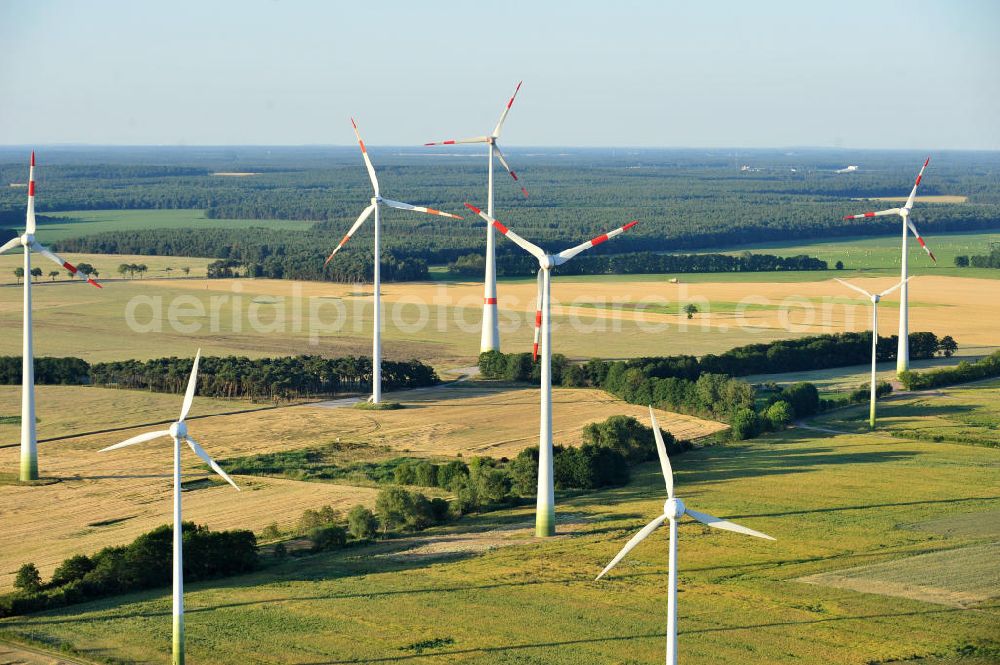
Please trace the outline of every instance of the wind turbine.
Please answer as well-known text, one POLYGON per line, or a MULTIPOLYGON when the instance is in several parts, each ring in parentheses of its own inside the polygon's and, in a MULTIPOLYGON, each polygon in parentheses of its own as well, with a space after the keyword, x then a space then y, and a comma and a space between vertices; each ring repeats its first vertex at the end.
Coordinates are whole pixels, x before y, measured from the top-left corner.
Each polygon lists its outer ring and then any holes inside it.
POLYGON ((541 378, 540 397, 541 407, 539 441, 539 464, 536 512, 536 536, 542 537, 555 535, 554 506, 551 366, 550 281, 552 268, 565 263, 581 252, 600 244, 635 226, 638 222, 632 221, 621 227, 554 255, 547 254, 544 250, 526 240, 475 206, 465 203, 466 207, 475 212, 494 228, 537 259, 540 266, 538 273, 540 317, 536 312, 536 321, 541 331, 541 378))
POLYGON ((395 208, 458 219, 462 217, 440 211, 432 208, 412 205, 384 198, 380 195, 380 190, 375 171, 364 142, 361 138, 356 124, 353 118, 351 120, 372 185, 374 194, 370 201, 370 205, 363 210, 359 217, 326 260, 324 266, 328 264, 374 211, 374 276, 373 280, 374 304, 372 371, 373 370, 371 403, 377 404, 381 402, 381 320, 382 316, 380 290, 380 203, 395 208))
POLYGON ((920 245, 932 260, 936 263, 936 258, 928 247, 909 217, 912 208, 914 204, 917 190, 930 159, 928 156, 919 172, 907 201, 902 208, 893 208, 880 211, 845 216, 844 220, 850 220, 889 215, 899 215, 903 222, 902 229, 901 279, 902 283, 899 324, 897 360, 897 376, 909 369, 908 320, 908 289, 906 283, 908 276, 908 255, 907 251, 908 231, 912 232, 920 245))
POLYGON ((666 653, 666 665, 676 665, 677 661, 677 531, 677 522, 685 514, 710 527, 770 540, 776 540, 767 535, 728 521, 695 511, 687 507, 681 499, 674 497, 673 477, 670 463, 654 412, 650 406, 650 416, 662 473, 664 478, 668 497, 664 505, 664 513, 650 522, 633 537, 595 579, 598 580, 606 574, 636 546, 666 521, 669 521, 669 539, 670 545, 668 571, 668 619, 666 653))
MULTIPOLYGON (((492 226, 488 226, 485 268, 483 317, 480 353, 500 349, 495 262, 495 238, 492 226)), ((487 215, 492 217, 494 213, 494 157, 498 158, 501 164, 520 187, 518 175, 512 170, 497 143, 504 123, 523 81, 517 86, 502 113, 497 124, 490 135, 426 143, 425 146, 481 143, 488 144, 488 172, 487 215)), ((528 193, 522 185, 520 189, 527 199, 528 193)))
POLYGON ((20 445, 20 481, 38 480, 38 464, 35 408, 32 321, 32 295, 31 250, 35 251, 76 276, 83 278, 92 285, 101 288, 99 283, 39 243, 35 238, 36 227, 35 210, 35 154, 32 150, 30 161, 25 233, 0 246, 0 255, 18 247, 23 247, 23 260, 24 280, 23 291, 22 378, 21 438, 20 445))
POLYGON ((872 294, 861 288, 839 278, 834 279, 847 287, 866 296, 872 303, 872 347, 871 370, 870 401, 870 428, 874 430, 876 425, 876 358, 878 335, 878 304, 882 298, 905 285, 912 278, 908 278, 877 294, 872 294))
POLYGON ((173 626, 172 665, 183 665, 185 660, 184 645, 183 567, 181 478, 180 463, 181 441, 186 442, 192 451, 238 491, 241 490, 230 477, 189 434, 185 420, 191 407, 196 390, 200 353, 199 349, 194 360, 179 419, 166 430, 147 432, 101 450, 100 453, 169 436, 173 441, 173 462, 174 466, 173 481, 174 498, 173 507, 173 626))

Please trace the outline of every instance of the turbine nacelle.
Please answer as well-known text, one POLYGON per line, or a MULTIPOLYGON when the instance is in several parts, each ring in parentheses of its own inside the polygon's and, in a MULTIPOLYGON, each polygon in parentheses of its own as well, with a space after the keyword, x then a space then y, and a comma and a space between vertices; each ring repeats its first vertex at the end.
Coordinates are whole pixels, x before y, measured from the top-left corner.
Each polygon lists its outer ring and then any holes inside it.
POLYGON ((881 296, 878 294, 873 294, 871 297, 871 301, 873 304, 877 304, 881 301, 881 296))
POLYGON ((30 247, 35 241, 34 234, 26 233, 22 235, 21 234, 20 239, 21 245, 25 247, 30 247))
POLYGON ((170 436, 176 439, 185 440, 188 436, 188 430, 185 422, 179 421, 171 424, 169 428, 170 436))
POLYGON ((540 258, 539 257, 539 261, 540 267, 544 270, 549 270, 557 265, 554 257, 547 254, 540 258))
POLYGON ((684 503, 681 499, 673 498, 664 502, 664 515, 671 520, 676 520, 683 516, 686 511, 686 507, 684 503))

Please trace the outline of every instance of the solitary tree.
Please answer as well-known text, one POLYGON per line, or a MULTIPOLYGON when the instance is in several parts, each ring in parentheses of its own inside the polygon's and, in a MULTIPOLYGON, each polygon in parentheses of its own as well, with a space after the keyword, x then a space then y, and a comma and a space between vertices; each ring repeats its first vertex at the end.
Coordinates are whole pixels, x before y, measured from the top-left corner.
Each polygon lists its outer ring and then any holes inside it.
POLYGON ((118 266, 117 271, 122 277, 124 277, 131 272, 131 265, 123 263, 118 266))
POLYGON ((692 319, 694 315, 700 311, 697 305, 693 303, 689 303, 684 307, 684 311, 687 315, 687 319, 692 319))
POLYGON ((27 592, 35 592, 41 589, 42 583, 40 574, 36 566, 32 563, 25 563, 17 571, 14 583, 15 588, 27 592))
POLYGON ((137 273, 139 273, 141 279, 144 273, 147 272, 148 268, 145 264, 138 264, 135 268, 137 273))
POLYGON ((21 280, 24 276, 24 270, 21 266, 14 269, 13 273, 17 279, 17 283, 20 284, 21 280))
POLYGON ((968 267, 970 262, 969 256, 965 255, 959 255, 954 258, 954 265, 957 267, 968 267))
POLYGON ((190 274, 191 268, 187 266, 185 266, 181 268, 182 271, 186 276, 190 274))
POLYGON ((57 270, 53 270, 48 273, 48 277, 49 276, 51 281, 52 281, 56 280, 54 279, 59 276, 59 271, 57 270))
POLYGON ((35 279, 39 278, 43 276, 43 270, 39 267, 35 267, 31 269, 31 276, 35 279))

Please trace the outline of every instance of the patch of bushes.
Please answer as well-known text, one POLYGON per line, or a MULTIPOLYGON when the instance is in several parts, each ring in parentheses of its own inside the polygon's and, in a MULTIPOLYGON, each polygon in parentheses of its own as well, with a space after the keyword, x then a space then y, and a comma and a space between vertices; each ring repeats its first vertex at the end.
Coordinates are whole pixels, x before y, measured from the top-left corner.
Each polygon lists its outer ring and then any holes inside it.
POLYGON ((941 368, 924 372, 908 371, 901 374, 899 379, 907 390, 923 390, 973 381, 1000 376, 1000 350, 995 352, 975 362, 962 361, 956 367, 941 368))
MULTIPOLYGON (((56 570, 48 583, 43 583, 34 564, 25 564, 18 572, 15 584, 17 591, 0 596, 0 617, 14 616, 125 593, 170 585, 172 574, 172 527, 165 525, 138 537, 129 545, 106 548, 90 556, 76 555, 65 560, 56 570)), ((207 580, 252 571, 258 567, 257 543, 253 533, 246 531, 213 531, 190 522, 184 522, 182 526, 184 554, 184 576, 187 581, 207 580)))

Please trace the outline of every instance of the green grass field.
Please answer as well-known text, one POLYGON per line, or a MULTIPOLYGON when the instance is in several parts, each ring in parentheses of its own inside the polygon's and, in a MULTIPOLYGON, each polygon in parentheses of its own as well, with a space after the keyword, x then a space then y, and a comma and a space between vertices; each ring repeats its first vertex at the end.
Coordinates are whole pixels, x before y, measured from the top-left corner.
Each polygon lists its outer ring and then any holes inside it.
MULTIPOLYGON (((963 443, 1000 448, 1000 381, 993 380, 969 386, 957 386, 924 393, 906 394, 878 403, 879 428, 888 434, 902 438, 936 442, 963 443)), ((868 405, 833 412, 816 420, 824 426, 846 431, 862 432, 867 429, 868 405)))
POLYGON ((43 243, 113 231, 132 230, 151 228, 219 228, 242 229, 265 227, 298 231, 310 228, 315 222, 307 221, 229 219, 207 219, 201 209, 142 209, 138 210, 94 210, 41 213, 48 217, 59 218, 57 222, 41 223, 38 228, 38 237, 43 243))
MULTIPOLYGON (((750 248, 751 252, 776 254, 784 256, 805 254, 827 261, 831 267, 839 260, 843 262, 846 270, 898 269, 900 264, 900 237, 892 236, 839 238, 831 241, 771 243, 763 244, 750 248)), ((925 254, 911 235, 908 242, 909 254, 909 266, 913 274, 950 274, 953 269, 954 257, 960 255, 984 255, 990 252, 992 243, 1000 243, 1000 232, 981 233, 950 233, 925 236, 925 240, 938 260, 936 267, 925 254)), ((999 271, 984 269, 959 269, 953 274, 980 277, 999 271)), ((721 250, 733 254, 738 253, 731 250, 721 250)))
MULTIPOLYGON (((900 662, 969 665, 996 662, 1000 649, 995 628, 1000 618, 995 562, 996 518, 1000 508, 998 450, 902 439, 880 434, 828 434, 798 429, 740 444, 700 449, 674 458, 678 494, 694 507, 776 536, 776 543, 750 539, 685 522, 680 529, 680 659, 687 664, 882 664, 900 662), (990 529, 942 528, 954 518, 957 524, 986 523, 990 529), (902 589, 917 578, 919 589, 902 589)), ((559 537, 541 542, 530 537, 530 507, 469 517, 449 527, 372 546, 290 561, 247 576, 187 588, 188 653, 198 663, 418 663, 636 664, 662 661, 667 549, 663 534, 644 542, 602 582, 592 579, 638 528, 659 513, 664 496, 656 464, 646 464, 624 488, 558 498, 559 537)), ((170 595, 163 589, 0 622, 0 631, 106 657, 151 663, 169 662, 170 595)), ((1000 402, 995 391, 980 399, 972 388, 940 403, 962 404, 975 413, 1000 402)))

